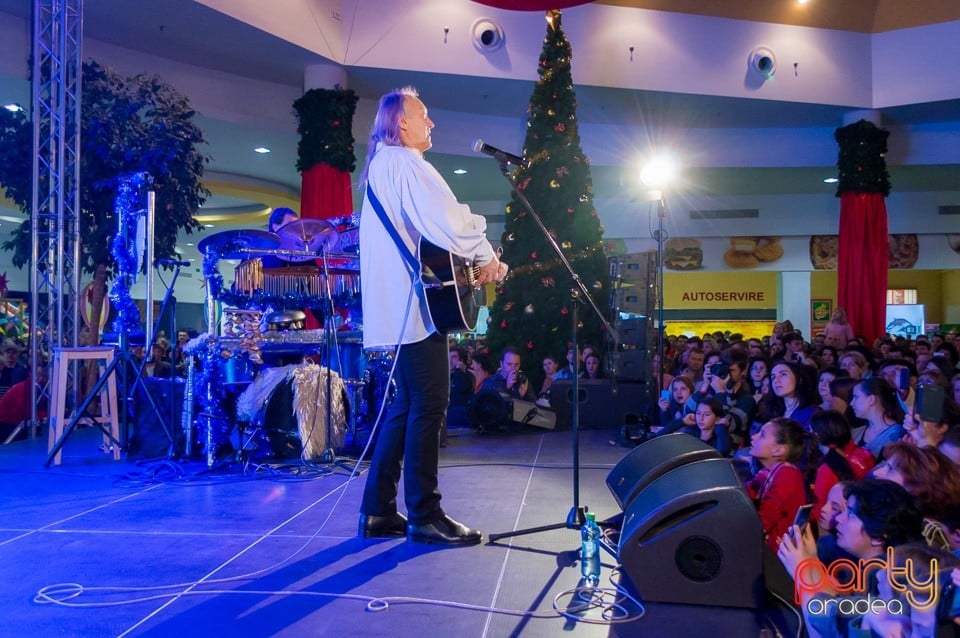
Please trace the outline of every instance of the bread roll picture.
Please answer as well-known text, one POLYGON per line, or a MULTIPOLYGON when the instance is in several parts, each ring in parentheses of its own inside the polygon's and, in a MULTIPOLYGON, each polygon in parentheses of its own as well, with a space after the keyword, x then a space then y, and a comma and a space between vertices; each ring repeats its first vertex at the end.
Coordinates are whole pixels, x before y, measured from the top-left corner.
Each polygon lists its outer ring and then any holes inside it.
POLYGON ((731 237, 729 241, 731 247, 723 256, 725 262, 728 267, 736 269, 749 269, 756 268, 762 263, 768 263, 780 259, 785 252, 780 244, 780 237, 770 236, 756 236, 754 237, 731 237))

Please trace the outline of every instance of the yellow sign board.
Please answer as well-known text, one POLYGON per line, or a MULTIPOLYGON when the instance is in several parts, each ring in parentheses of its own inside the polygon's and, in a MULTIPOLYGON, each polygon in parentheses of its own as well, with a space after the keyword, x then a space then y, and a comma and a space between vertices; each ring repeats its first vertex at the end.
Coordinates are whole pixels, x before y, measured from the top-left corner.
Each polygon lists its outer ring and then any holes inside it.
POLYGON ((777 272, 763 271, 761 272, 700 272, 664 273, 664 308, 681 310, 692 309, 769 309, 777 307, 777 272))
POLYGON ((732 320, 702 321, 680 321, 666 321, 666 335, 702 336, 708 333, 712 334, 718 331, 733 334, 741 334, 744 339, 759 338, 772 334, 775 321, 736 321, 732 320))

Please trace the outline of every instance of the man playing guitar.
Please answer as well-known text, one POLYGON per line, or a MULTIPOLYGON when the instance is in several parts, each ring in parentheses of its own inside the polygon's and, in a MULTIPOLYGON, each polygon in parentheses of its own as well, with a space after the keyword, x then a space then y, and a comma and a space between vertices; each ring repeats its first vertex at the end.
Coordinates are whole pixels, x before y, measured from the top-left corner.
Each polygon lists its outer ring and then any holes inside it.
POLYGON ((395 370, 396 394, 382 424, 361 503, 359 534, 364 537, 406 536, 410 541, 452 545, 476 544, 482 540, 481 533, 451 519, 440 507, 441 495, 438 488, 439 431, 449 402, 448 350, 446 337, 431 317, 422 275, 410 255, 419 255, 421 239, 477 265, 474 286, 502 280, 507 270, 485 236, 486 220, 458 202, 444 179, 422 156, 431 146, 432 121, 414 89, 406 88, 383 95, 371 132, 367 160, 359 182, 366 187, 360 222, 361 283, 365 348, 398 346, 395 370), (402 465, 408 521, 397 509, 397 491, 402 465))

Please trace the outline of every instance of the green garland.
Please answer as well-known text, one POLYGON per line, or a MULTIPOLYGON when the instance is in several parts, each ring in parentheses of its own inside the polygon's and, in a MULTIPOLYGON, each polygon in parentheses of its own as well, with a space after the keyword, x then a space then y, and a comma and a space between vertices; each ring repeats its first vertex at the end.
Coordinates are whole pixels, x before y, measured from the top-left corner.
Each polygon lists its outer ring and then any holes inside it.
POLYGON ((324 163, 346 172, 353 172, 356 164, 354 152, 354 138, 352 134, 352 122, 358 97, 352 90, 328 89, 311 89, 293 103, 299 122, 297 131, 300 135, 297 166, 298 171, 305 172, 317 164, 324 163))
POLYGON ((891 185, 884 157, 887 150, 887 139, 890 133, 865 120, 861 120, 853 124, 836 129, 835 138, 840 148, 837 165, 839 173, 836 197, 848 192, 861 193, 880 193, 885 197, 889 194, 891 185))

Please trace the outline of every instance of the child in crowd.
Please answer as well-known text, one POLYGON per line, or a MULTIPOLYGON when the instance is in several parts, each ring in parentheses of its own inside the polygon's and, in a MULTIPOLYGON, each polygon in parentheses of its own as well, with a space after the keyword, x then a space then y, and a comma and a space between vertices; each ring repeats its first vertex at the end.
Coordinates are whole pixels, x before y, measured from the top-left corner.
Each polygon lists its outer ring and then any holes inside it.
POLYGON ((694 426, 696 422, 694 414, 697 405, 692 399, 694 388, 693 382, 687 377, 679 376, 674 379, 670 392, 669 399, 662 396, 658 403, 660 410, 660 425, 652 427, 651 431, 655 434, 666 434, 676 432, 686 426, 694 426))
POLYGON ((748 493, 756 503, 768 546, 776 551, 783 536, 792 524, 798 508, 809 501, 803 472, 797 467, 810 441, 810 437, 799 423, 790 418, 778 417, 765 423, 752 438, 750 450, 751 457, 757 461, 762 468, 747 486, 748 493))
POLYGON ((703 442, 717 449, 723 457, 728 457, 731 452, 731 444, 725 416, 723 406, 719 400, 713 397, 707 397, 701 399, 697 404, 695 415, 696 426, 684 426, 680 431, 696 437, 703 442))

